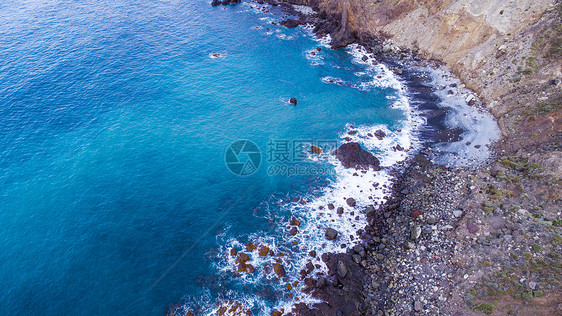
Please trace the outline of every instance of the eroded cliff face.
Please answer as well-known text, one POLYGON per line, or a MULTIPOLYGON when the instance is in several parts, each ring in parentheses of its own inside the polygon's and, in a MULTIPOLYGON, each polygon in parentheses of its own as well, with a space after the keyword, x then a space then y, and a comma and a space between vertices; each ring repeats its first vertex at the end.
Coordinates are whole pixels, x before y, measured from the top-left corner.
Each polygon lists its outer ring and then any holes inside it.
POLYGON ((562 125, 561 86, 562 72, 562 5, 560 0, 513 0, 505 1, 482 0, 284 0, 288 3, 310 5, 332 22, 320 27, 320 33, 331 33, 336 48, 357 41, 367 45, 371 36, 401 48, 414 50, 425 57, 442 61, 471 89, 478 93, 484 103, 498 120, 504 137, 501 149, 516 154, 534 155, 539 162, 550 167, 558 176, 562 176, 562 156, 561 151, 562 125))

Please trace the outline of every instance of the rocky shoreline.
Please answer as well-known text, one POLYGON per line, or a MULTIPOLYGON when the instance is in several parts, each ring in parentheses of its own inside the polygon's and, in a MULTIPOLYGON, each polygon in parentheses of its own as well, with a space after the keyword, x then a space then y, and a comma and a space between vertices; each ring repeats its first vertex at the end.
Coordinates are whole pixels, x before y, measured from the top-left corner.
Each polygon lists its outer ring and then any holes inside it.
MULTIPOLYGON (((329 268, 329 276, 313 280, 308 278, 307 284, 314 296, 325 301, 310 308, 303 304, 298 305, 294 313, 298 315, 421 315, 525 314, 551 315, 562 312, 562 304, 560 271, 561 236, 560 221, 560 180, 526 158, 518 156, 507 157, 501 141, 494 149, 495 157, 479 168, 448 168, 431 163, 430 159, 433 154, 428 148, 400 165, 394 171, 395 179, 389 201, 383 206, 365 208, 368 218, 362 243, 345 253, 327 255, 322 258, 329 268), (545 190, 550 198, 545 200, 545 190), (543 201, 537 207, 537 199, 543 201)), ((305 16, 282 2, 274 0, 267 2, 273 5, 285 5, 289 13, 298 17, 285 20, 281 24, 289 28, 312 23, 317 36, 332 35, 332 47, 339 48, 355 42, 365 47, 369 53, 387 65, 425 96, 431 95, 431 88, 423 84, 416 76, 405 73, 414 65, 440 65, 437 61, 424 60, 414 51, 402 50, 374 37, 347 33, 341 25, 341 17, 332 17, 324 13, 313 16, 305 16)), ((427 143, 456 141, 462 131, 443 129, 442 121, 445 114, 431 107, 425 109, 426 120, 438 126, 421 136, 427 143)), ((476 97, 470 105, 483 107, 476 97)))

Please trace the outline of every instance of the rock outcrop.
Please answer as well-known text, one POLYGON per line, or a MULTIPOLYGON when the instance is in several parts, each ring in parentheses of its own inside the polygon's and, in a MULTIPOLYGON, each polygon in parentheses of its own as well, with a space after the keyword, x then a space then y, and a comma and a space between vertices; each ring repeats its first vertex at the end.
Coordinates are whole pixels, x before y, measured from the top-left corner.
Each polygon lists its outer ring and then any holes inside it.
POLYGON ((365 169, 373 168, 375 170, 380 170, 380 161, 371 153, 361 148, 360 144, 353 142, 349 142, 351 143, 346 143, 340 146, 334 153, 340 161, 344 167, 348 168, 365 169))

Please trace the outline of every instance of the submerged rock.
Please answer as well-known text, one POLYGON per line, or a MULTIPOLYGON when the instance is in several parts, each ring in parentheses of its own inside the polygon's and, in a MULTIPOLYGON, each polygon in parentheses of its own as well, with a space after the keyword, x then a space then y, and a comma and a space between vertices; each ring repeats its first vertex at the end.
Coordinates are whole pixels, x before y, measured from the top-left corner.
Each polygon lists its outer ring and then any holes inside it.
POLYGON ((380 161, 371 153, 365 150, 363 150, 359 144, 354 142, 350 142, 342 145, 334 152, 336 156, 340 161, 344 167, 348 168, 350 167, 358 169, 367 169, 372 168, 377 171, 380 170, 380 161))

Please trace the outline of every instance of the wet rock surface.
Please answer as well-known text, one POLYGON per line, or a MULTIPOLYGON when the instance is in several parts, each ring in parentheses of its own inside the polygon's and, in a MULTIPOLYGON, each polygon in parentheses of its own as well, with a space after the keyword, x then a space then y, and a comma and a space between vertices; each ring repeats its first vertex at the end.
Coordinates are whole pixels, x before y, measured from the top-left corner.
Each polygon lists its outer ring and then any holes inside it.
POLYGON ((371 153, 361 148, 360 144, 353 142, 349 142, 351 143, 346 143, 340 146, 334 153, 340 161, 344 167, 349 168, 363 169, 367 169, 371 168, 375 170, 380 170, 380 161, 371 153))

